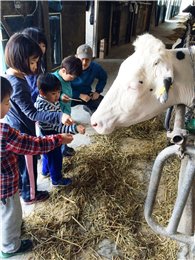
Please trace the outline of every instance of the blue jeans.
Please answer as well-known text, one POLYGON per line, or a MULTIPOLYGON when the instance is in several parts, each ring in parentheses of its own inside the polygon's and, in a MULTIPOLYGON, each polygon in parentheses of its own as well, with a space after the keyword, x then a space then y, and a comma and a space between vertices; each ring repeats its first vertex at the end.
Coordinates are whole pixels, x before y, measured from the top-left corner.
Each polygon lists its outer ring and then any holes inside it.
POLYGON ((61 174, 62 168, 62 158, 61 145, 53 150, 45 154, 43 154, 42 166, 42 170, 43 174, 50 173, 51 180, 54 181, 59 181, 62 177, 62 172, 61 174))

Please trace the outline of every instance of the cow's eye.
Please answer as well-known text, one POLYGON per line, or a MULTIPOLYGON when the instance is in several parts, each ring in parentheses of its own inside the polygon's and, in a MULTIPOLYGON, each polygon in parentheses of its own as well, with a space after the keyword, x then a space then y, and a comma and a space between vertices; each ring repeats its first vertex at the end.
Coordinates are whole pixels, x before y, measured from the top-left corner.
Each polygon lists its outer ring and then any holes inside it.
POLYGON ((143 81, 140 80, 139 83, 142 84, 143 84, 143 81))

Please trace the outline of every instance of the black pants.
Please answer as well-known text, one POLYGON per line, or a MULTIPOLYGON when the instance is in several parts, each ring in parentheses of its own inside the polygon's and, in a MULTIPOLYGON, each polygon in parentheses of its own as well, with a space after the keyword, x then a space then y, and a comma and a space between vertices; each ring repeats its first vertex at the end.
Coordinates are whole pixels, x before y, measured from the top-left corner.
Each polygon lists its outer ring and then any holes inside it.
POLYGON ((98 99, 94 100, 89 100, 88 102, 82 101, 81 102, 77 101, 73 101, 71 102, 71 106, 73 107, 77 105, 84 105, 88 107, 92 112, 96 112, 95 111, 98 107, 103 98, 103 97, 101 94, 98 99))

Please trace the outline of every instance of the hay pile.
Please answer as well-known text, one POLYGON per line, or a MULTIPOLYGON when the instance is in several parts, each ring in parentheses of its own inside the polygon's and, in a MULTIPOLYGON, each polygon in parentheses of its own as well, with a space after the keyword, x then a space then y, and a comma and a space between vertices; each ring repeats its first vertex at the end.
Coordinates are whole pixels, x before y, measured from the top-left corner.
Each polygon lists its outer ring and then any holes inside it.
MULTIPOLYGON (((64 161, 64 172, 69 176, 73 177, 74 183, 71 188, 53 190, 49 201, 44 203, 44 207, 37 210, 25 219, 24 234, 33 238, 35 246, 33 259, 68 259, 72 260, 113 259, 133 259, 137 260, 144 259, 156 260, 175 259, 177 252, 177 246, 175 242, 157 235, 152 231, 145 221, 143 214, 144 205, 151 168, 156 155, 167 145, 166 134, 162 127, 161 119, 157 118, 144 123, 125 129, 121 129, 108 136, 94 136, 93 144, 79 149, 73 159, 64 161)), ((162 183, 162 187, 159 192, 155 213, 156 217, 160 223, 166 224, 176 195, 177 179, 179 163, 175 158, 165 165, 162 183)))

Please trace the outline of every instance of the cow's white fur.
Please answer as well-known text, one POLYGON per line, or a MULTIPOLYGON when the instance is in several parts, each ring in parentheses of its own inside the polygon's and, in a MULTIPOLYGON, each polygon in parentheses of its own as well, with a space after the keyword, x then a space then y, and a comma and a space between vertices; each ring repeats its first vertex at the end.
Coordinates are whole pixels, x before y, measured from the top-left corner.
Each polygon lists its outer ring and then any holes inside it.
MULTIPOLYGON (((129 126, 149 119, 161 113, 169 107, 176 104, 183 104, 190 106, 194 97, 194 84, 193 64, 189 49, 183 49, 167 50, 164 45, 160 40, 149 34, 145 34, 138 37, 134 43, 135 48, 135 52, 122 63, 117 76, 111 87, 98 108, 91 118, 91 123, 97 132, 101 134, 107 134, 112 132, 116 127, 129 126), (158 101, 161 94, 161 90, 163 86, 163 80, 166 78, 172 78, 173 84, 169 91, 167 102, 162 104, 158 101), (176 58, 176 52, 181 51, 185 54, 185 58, 180 60, 176 58)), ((195 47, 191 47, 191 51, 194 56, 195 53, 195 47)))

